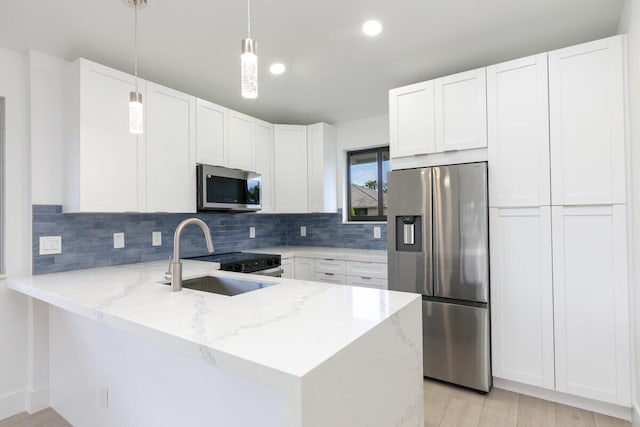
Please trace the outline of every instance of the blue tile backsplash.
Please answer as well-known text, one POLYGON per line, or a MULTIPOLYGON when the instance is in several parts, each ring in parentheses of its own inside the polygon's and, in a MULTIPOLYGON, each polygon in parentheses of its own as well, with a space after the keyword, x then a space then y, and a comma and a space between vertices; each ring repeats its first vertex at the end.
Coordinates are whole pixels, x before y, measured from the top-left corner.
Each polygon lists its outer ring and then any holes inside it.
MULTIPOLYGON (((41 274, 97 267, 168 259, 173 250, 173 234, 177 226, 183 219, 196 216, 204 220, 211 229, 216 253, 239 251, 264 247, 287 245, 298 246, 315 246, 386 250, 386 224, 342 224, 342 212, 334 214, 265 214, 245 213, 233 214, 216 212, 192 214, 62 214, 62 205, 33 205, 33 274, 41 274), (62 255, 39 255, 39 240, 40 236, 62 236, 62 255), (113 234, 117 232, 125 232, 125 248, 113 249, 113 234), (157 247, 150 246, 153 231, 162 231, 162 245, 157 247), (373 226, 381 226, 381 239, 373 239, 373 226), (250 226, 256 227, 256 238, 249 239, 250 226), (300 237, 300 228, 303 224, 307 229, 306 237, 300 237)), ((181 241, 181 254, 186 257, 206 254, 206 246, 201 230, 191 226, 185 229, 181 241)))

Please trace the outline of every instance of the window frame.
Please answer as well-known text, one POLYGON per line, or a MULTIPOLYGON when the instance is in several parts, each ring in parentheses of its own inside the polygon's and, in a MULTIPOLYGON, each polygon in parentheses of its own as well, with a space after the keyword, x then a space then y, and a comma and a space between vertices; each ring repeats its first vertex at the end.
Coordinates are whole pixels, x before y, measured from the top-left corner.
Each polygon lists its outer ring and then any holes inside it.
POLYGON ((378 185, 378 213, 384 213, 383 182, 383 152, 389 153, 390 149, 389 145, 377 147, 357 150, 347 151, 346 173, 347 181, 346 179, 347 204, 346 209, 347 213, 346 217, 348 222, 387 222, 387 215, 365 216, 352 215, 351 196, 351 159, 353 155, 358 155, 370 153, 376 153, 377 167, 377 182, 381 184, 378 185))

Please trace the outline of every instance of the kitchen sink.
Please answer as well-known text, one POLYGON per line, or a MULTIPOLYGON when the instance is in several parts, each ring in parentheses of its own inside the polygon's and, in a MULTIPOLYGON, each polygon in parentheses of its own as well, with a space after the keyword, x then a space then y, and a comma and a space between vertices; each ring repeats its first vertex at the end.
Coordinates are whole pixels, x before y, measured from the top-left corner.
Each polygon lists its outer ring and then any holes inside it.
MULTIPOLYGON (((186 288, 201 291, 219 294, 228 296, 232 296, 249 292, 268 287, 278 283, 272 283, 249 281, 223 277, 219 277, 207 275, 205 276, 182 280, 182 288, 186 288)), ((171 282, 162 282, 165 284, 171 285, 171 282)))

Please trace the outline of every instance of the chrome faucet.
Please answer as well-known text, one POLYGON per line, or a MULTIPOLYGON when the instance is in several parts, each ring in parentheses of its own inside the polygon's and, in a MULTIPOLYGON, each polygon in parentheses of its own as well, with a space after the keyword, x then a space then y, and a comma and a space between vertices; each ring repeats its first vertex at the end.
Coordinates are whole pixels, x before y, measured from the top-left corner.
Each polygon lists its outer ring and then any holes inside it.
POLYGON ((204 233, 207 247, 209 253, 214 253, 214 248, 211 233, 209 228, 205 222, 197 218, 190 218, 181 222, 177 227, 174 234, 174 248, 173 257, 170 258, 169 271, 165 273, 165 278, 171 281, 172 292, 178 292, 182 290, 182 264, 180 260, 180 239, 182 231, 187 225, 194 224, 199 226, 204 233))

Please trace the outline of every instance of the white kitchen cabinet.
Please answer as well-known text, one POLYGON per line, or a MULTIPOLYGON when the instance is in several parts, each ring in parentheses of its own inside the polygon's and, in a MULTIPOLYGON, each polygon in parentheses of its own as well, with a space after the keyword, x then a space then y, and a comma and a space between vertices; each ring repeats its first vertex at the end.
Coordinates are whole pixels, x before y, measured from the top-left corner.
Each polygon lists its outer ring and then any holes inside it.
POLYGON ((388 289, 387 279, 380 278, 376 278, 365 276, 363 277, 359 276, 345 276, 345 284, 349 286, 355 286, 366 287, 384 290, 388 289))
POLYGON ((201 99, 196 99, 196 159, 197 163, 219 166, 227 166, 227 161, 225 154, 225 149, 229 136, 229 109, 201 99))
POLYGON ((428 81, 390 90, 389 93, 390 157, 394 158, 432 153, 436 151, 435 140, 434 81, 428 81))
POLYGON ((255 130, 254 125, 255 119, 247 115, 229 109, 229 137, 225 146, 226 166, 232 168, 248 171, 255 171, 255 130))
POLYGON ((318 123, 307 127, 307 146, 308 188, 308 212, 326 212, 335 213, 337 210, 337 164, 336 137, 335 128, 325 123, 318 123))
POLYGON ((324 259, 320 258, 316 259, 315 266, 315 272, 334 274, 335 275, 345 275, 346 271, 346 261, 342 260, 330 259, 324 259))
POLYGON ((196 98, 183 93, 148 81, 146 87, 147 98, 146 109, 146 212, 157 212, 196 213, 196 178, 195 174, 196 140, 195 136, 196 124, 196 98))
POLYGON ((493 376, 553 390, 555 386, 552 261, 551 224, 551 207, 546 206, 530 208, 490 208, 491 307, 492 363, 493 376))
POLYGON ((604 206, 553 206, 552 211, 553 245, 553 262, 556 387, 558 391, 629 407, 630 403, 630 351, 629 334, 626 206, 622 205, 604 206))
POLYGON ((281 265, 282 273, 281 277, 285 278, 294 279, 295 277, 295 269, 294 258, 292 257, 284 257, 282 258, 281 259, 281 265))
POLYGON ((387 278, 388 269, 386 263, 368 262, 356 261, 347 261, 345 268, 345 274, 348 276, 358 276, 362 277, 383 278, 387 278))
POLYGON ((308 211, 307 142, 307 126, 289 125, 274 125, 274 156, 275 208, 277 213, 303 213, 308 211))
POLYGON ((546 206, 550 205, 549 134, 547 53, 537 55, 487 67, 488 134, 489 186, 489 202, 491 207, 507 207, 546 206))
POLYGON ((265 213, 270 213, 274 212, 274 128, 272 124, 259 120, 255 120, 255 172, 261 175, 261 203, 262 207, 260 212, 265 213))
POLYGON ((307 280, 311 281, 315 280, 315 258, 295 257, 295 278, 301 280, 307 280))
MULTIPOLYGON (((140 137, 129 133, 129 93, 134 90, 134 76, 82 59, 78 59, 68 66, 65 84, 67 121, 64 153, 65 195, 63 212, 131 212, 144 210, 144 133, 140 137)), ((143 93, 143 102, 147 99, 144 93, 145 81, 139 78, 139 91, 143 93)))
POLYGON ((486 82, 485 68, 481 68, 436 79, 434 83, 435 113, 435 147, 437 152, 441 152, 487 147, 486 82))
POLYGON ((315 272, 315 281, 327 283, 337 284, 344 285, 346 284, 346 276, 343 274, 338 274, 323 272, 315 272))
POLYGON ((626 199, 625 175, 624 75, 623 66, 623 40, 621 35, 554 51, 549 53, 549 84, 552 205, 609 204, 625 203, 626 199))

